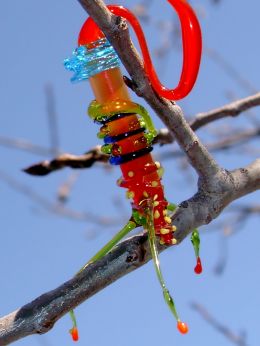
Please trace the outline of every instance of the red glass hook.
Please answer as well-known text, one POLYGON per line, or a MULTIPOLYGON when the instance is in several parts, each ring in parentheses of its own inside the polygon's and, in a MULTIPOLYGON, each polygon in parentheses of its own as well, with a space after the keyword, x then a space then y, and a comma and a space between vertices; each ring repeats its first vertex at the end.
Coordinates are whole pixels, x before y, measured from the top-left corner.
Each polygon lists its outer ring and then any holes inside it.
MULTIPOLYGON (((157 75, 152 62, 144 34, 142 29, 136 17, 127 9, 121 6, 111 5, 107 6, 110 11, 114 14, 125 18, 132 26, 137 36, 143 57, 145 70, 150 80, 153 87, 159 95, 170 100, 178 100, 184 98, 190 92, 194 85, 198 74, 200 64, 202 45, 202 40, 200 26, 197 18, 193 10, 186 0, 167 0, 176 11, 180 20, 182 34, 183 50, 183 63, 181 75, 178 85, 175 89, 168 89, 162 85, 157 75)), ((90 17, 84 24, 80 32, 78 42, 79 45, 85 45, 104 37, 103 33, 90 17)))

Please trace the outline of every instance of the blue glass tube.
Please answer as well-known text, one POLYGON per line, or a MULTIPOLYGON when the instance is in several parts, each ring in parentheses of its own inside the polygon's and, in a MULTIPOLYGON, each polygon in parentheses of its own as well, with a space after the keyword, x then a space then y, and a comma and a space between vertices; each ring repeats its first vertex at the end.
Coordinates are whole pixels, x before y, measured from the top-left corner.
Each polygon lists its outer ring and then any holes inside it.
POLYGON ((106 70, 118 67, 120 62, 118 57, 114 49, 106 38, 103 38, 93 43, 92 43, 90 47, 86 46, 80 46, 74 50, 72 57, 64 60, 64 65, 67 70, 74 72, 74 74, 70 81, 75 82, 89 79, 90 77, 95 75, 106 70))

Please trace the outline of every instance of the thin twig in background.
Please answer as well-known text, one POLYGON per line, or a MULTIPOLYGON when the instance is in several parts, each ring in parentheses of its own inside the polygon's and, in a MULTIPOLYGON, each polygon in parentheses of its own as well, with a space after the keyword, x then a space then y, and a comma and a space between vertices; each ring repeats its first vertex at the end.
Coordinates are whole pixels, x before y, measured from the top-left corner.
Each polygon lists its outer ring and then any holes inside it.
POLYGON ((219 256, 213 270, 216 275, 222 275, 227 265, 228 249, 228 239, 235 234, 244 230, 247 222, 251 217, 260 215, 260 205, 257 204, 253 205, 243 205, 235 203, 229 206, 226 210, 224 220, 215 222, 206 233, 207 235, 210 229, 210 233, 214 230, 220 233, 219 256))
POLYGON ((51 84, 47 84, 45 87, 46 103, 46 108, 48 120, 50 139, 50 146, 52 153, 53 157, 59 154, 60 153, 59 146, 58 125, 57 120, 58 122, 58 118, 56 110, 56 105, 54 91, 53 87, 51 84))
POLYGON ((191 305, 192 309, 193 309, 198 312, 201 317, 215 329, 220 333, 226 338, 234 344, 238 346, 248 346, 247 342, 246 342, 244 330, 242 333, 238 334, 235 333, 230 329, 215 319, 202 305, 195 302, 194 301, 191 305))
MULTIPOLYGON (((247 205, 243 205, 236 203, 234 203, 229 206, 226 210, 226 216, 224 220, 218 221, 218 220, 212 224, 210 228, 211 232, 215 231, 218 232, 222 229, 222 234, 226 237, 232 236, 235 233, 243 229, 244 225, 243 219, 247 219, 245 221, 251 217, 258 217, 259 214, 260 216, 260 205, 258 204, 247 205), (231 225, 232 225, 238 221, 239 223, 239 227, 232 227, 231 229, 231 225)), ((206 234, 209 232, 203 232, 206 234)))
POLYGON ((24 151, 41 156, 48 156, 52 155, 52 150, 49 148, 44 147, 39 145, 36 145, 32 143, 25 139, 20 139, 18 138, 12 139, 8 137, 0 136, 0 145, 8 148, 20 150, 24 151))
POLYGON ((253 95, 233 102, 225 105, 219 108, 204 113, 200 113, 195 116, 194 120, 189 123, 193 130, 196 130, 201 127, 213 121, 221 119, 225 117, 229 117, 229 116, 233 117, 237 116, 243 112, 257 106, 260 106, 260 92, 253 95))
POLYGON ((258 91, 252 83, 243 76, 241 74, 234 66, 235 65, 231 63, 215 49, 211 47, 208 47, 204 45, 204 53, 208 55, 214 62, 224 70, 226 74, 236 82, 236 84, 241 86, 246 92, 251 93, 255 93, 258 91))
MULTIPOLYGON (((227 237, 222 235, 221 236, 219 241, 218 250, 218 258, 214 266, 213 270, 214 274, 219 276, 223 274, 227 264, 228 254, 228 250, 227 237)), ((226 229, 227 228, 224 228, 224 232, 226 229)))
POLYGON ((24 184, 13 178, 9 175, 2 171, 0 171, 0 179, 7 184, 13 189, 29 198, 35 202, 39 205, 44 209, 53 214, 57 216, 58 215, 74 220, 93 223, 97 225, 107 225, 105 226, 113 225, 117 225, 119 221, 118 219, 113 219, 110 217, 95 215, 89 212, 81 212, 64 207, 61 203, 54 203, 45 198, 36 192, 30 187, 24 184))
POLYGON ((235 205, 237 206, 231 205, 228 209, 234 212, 240 212, 248 214, 260 214, 260 205, 235 205))
POLYGON ((79 176, 79 173, 77 172, 73 172, 73 173, 69 175, 69 176, 59 187, 57 193, 57 197, 59 202, 63 204, 67 202, 71 193, 73 187, 79 176))

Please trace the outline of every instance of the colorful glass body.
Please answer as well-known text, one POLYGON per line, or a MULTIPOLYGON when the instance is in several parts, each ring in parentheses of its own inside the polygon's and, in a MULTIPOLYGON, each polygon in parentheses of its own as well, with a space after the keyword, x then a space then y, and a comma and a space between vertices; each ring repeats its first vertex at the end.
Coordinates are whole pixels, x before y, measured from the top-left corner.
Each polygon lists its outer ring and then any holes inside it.
MULTIPOLYGON (((76 51, 74 58, 65 62, 67 68, 74 71, 75 75, 72 80, 89 79, 96 100, 90 104, 88 112, 90 117, 101 126, 98 137, 103 139, 104 143, 102 150, 111 156, 109 160, 111 164, 120 166, 122 176, 118 181, 119 186, 127 189, 127 197, 131 199, 132 213, 130 220, 124 228, 87 263, 87 265, 105 255, 123 236, 136 227, 143 226, 148 229, 149 240, 158 278, 162 287, 165 300, 177 320, 177 327, 181 333, 186 333, 188 329, 186 324, 180 321, 172 298, 167 289, 159 266, 158 253, 156 246, 155 235, 159 236, 160 242, 164 244, 177 244, 174 235, 175 228, 170 217, 171 206, 167 201, 164 194, 164 188, 161 182, 162 170, 159 163, 155 162, 151 154, 152 148, 152 142, 156 135, 156 131, 146 110, 141 106, 132 102, 125 84, 113 49, 106 40, 103 33, 95 23, 92 18, 88 18, 81 29, 78 40, 79 47, 76 51)), ((199 23, 192 9, 185 0, 167 0, 177 12, 180 19, 183 43, 183 66, 180 80, 176 88, 170 90, 161 84, 153 67, 143 32, 139 23, 134 15, 128 10, 120 6, 107 6, 113 14, 124 17, 132 26, 139 41, 144 61, 144 67, 153 87, 158 94, 171 100, 177 100, 186 96, 192 88, 195 82, 199 68, 201 52, 201 35, 199 23)), ((197 260, 197 264, 194 270, 199 274, 202 270, 199 254, 199 237, 198 232, 194 231, 191 239, 194 247, 197 260)), ((72 310, 71 315, 74 326, 71 332, 74 339, 78 338, 75 317, 72 310)))
POLYGON ((103 134, 106 145, 102 149, 106 152, 106 146, 111 155, 110 160, 111 164, 120 164, 122 176, 118 181, 118 185, 128 189, 127 195, 132 201, 133 210, 141 215, 140 217, 144 216, 143 209, 146 203, 141 203, 150 197, 154 202, 154 223, 156 234, 160 235, 161 241, 168 244, 174 243, 171 220, 167 215, 167 209, 168 203, 165 199, 164 194, 163 187, 161 183, 161 171, 159 163, 154 162, 153 158, 150 152, 152 149, 151 144, 145 133, 145 128, 140 120, 133 110, 139 106, 131 102, 119 68, 116 68, 111 70, 105 71, 89 79, 92 86, 98 105, 108 105, 102 109, 102 113, 107 119, 99 122, 103 125, 100 130, 100 138, 103 134), (116 84, 112 82, 116 80, 116 84))
MULTIPOLYGON (((134 209, 142 215, 143 201, 148 198, 153 199, 154 211, 154 225, 156 234, 159 235, 162 243, 171 244, 177 243, 172 234, 176 227, 171 225, 171 220, 167 214, 168 203, 164 196, 164 191, 161 182, 161 170, 159 164, 155 163, 150 153, 152 149, 151 144, 144 132, 136 115, 127 110, 127 103, 125 108, 122 102, 131 101, 119 68, 113 68, 90 77, 90 81, 97 103, 101 105, 107 105, 108 110, 103 110, 103 115, 108 114, 107 120, 99 122, 102 124, 100 135, 106 139, 111 138, 111 144, 107 152, 112 155, 111 164, 120 164, 123 178, 119 180, 119 186, 127 188, 128 192, 127 196, 132 199, 134 209), (115 114, 119 114, 124 107, 124 116, 115 118, 115 114), (114 116, 111 122, 111 114, 114 116)), ((175 100, 185 97, 194 85, 197 75, 200 61, 201 49, 201 35, 198 21, 192 10, 185 1, 170 0, 171 5, 175 7, 180 17, 184 44, 183 48, 184 60, 181 77, 177 88, 170 90, 161 85, 153 67, 145 39, 140 24, 132 13, 121 6, 108 6, 109 10, 116 15, 122 16, 130 22, 136 32, 144 58, 145 69, 156 91, 162 96, 175 100)), ((103 33, 91 18, 88 18, 81 29, 78 40, 79 46, 88 46, 104 37, 103 33)))

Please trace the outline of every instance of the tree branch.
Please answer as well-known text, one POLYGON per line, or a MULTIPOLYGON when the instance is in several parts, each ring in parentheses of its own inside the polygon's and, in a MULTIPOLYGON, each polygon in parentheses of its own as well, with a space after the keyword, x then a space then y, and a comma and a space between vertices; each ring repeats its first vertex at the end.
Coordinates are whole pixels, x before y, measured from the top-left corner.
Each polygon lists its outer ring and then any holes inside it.
POLYGON ((70 208, 66 207, 60 203, 55 202, 51 201, 39 194, 35 191, 29 186, 13 178, 9 175, 4 172, 5 171, 0 170, 0 180, 4 181, 8 185, 17 192, 18 192, 29 198, 35 202, 40 206, 49 212, 57 216, 58 215, 67 218, 75 220, 85 222, 83 223, 89 222, 93 223, 97 225, 115 225, 118 223, 118 219, 114 219, 110 217, 106 217, 103 215, 95 214, 88 212, 74 210, 70 208))
POLYGON ((221 323, 208 312, 202 305, 195 302, 193 302, 192 304, 191 302, 191 307, 200 314, 203 319, 207 322, 220 333, 230 341, 238 346, 246 346, 248 345, 246 341, 244 336, 236 334, 229 328, 223 324, 221 323))
POLYGON ((228 104, 216 109, 204 113, 200 113, 196 115, 194 120, 190 123, 190 125, 194 131, 203 126, 213 121, 221 119, 225 117, 231 116, 234 117, 239 115, 240 113, 250 109, 251 108, 256 106, 260 106, 260 93, 257 93, 253 95, 236 101, 228 104))
MULTIPOLYGON (((145 264, 151 257, 146 235, 140 235, 128 239, 122 242, 109 253, 100 260, 89 265, 78 275, 59 287, 39 297, 35 300, 10 314, 0 319, 0 346, 6 345, 14 341, 26 336, 37 333, 45 333, 53 327, 54 323, 71 309, 75 307, 99 291, 126 274, 145 264)), ((260 189, 260 158, 247 167, 235 170, 231 172, 223 170, 219 172, 210 183, 200 180, 199 189, 197 193, 190 199, 181 203, 173 216, 173 223, 177 228, 175 234, 178 244, 187 236, 192 229, 208 223, 219 215, 226 206, 234 200, 255 190, 260 189)), ((159 250, 161 251, 167 248, 159 245, 159 250)))
POLYGON ((80 169, 83 168, 89 168, 93 166, 97 162, 108 162, 109 156, 101 152, 101 146, 97 146, 84 154, 79 156, 74 155, 65 153, 50 161, 46 160, 25 168, 24 171, 29 174, 39 176, 43 176, 60 169, 67 167, 80 169))
MULTIPOLYGON (((208 223, 219 215, 226 206, 234 200, 255 190, 260 188, 260 160, 257 160, 247 167, 230 172, 220 168, 194 133, 186 121, 180 108, 175 104, 161 98, 156 95, 149 82, 143 70, 142 63, 131 42, 125 20, 120 20, 108 11, 101 0, 78 0, 99 25, 115 48, 129 73, 136 86, 135 92, 149 103, 172 133, 185 153, 199 176, 198 191, 192 198, 181 203, 172 217, 173 223, 177 228, 175 235, 178 244, 195 228, 208 223)), ((56 321, 69 311, 87 299, 119 278, 143 265, 151 258, 146 235, 132 237, 122 242, 100 260, 93 263, 86 267, 81 273, 59 287, 43 295, 23 307, 0 319, 0 346, 6 345, 25 336, 37 333, 44 333, 51 329, 56 321)), ((159 246, 160 251, 165 250, 164 246, 159 246)))

